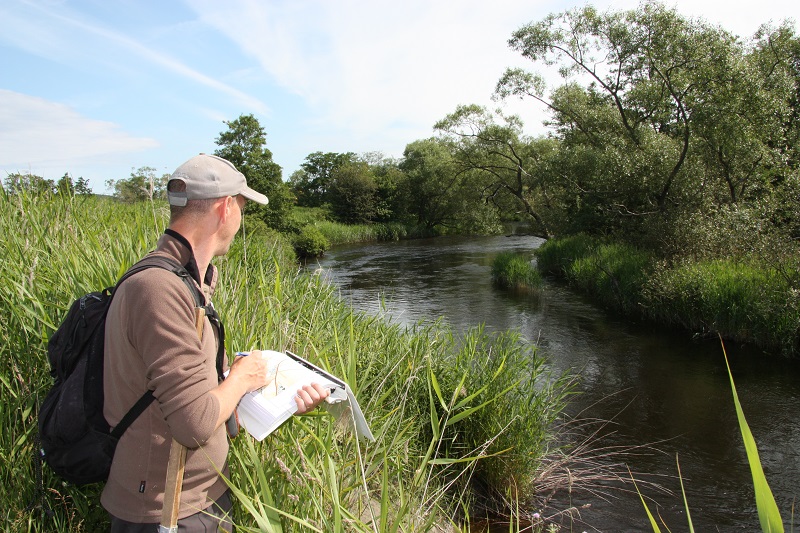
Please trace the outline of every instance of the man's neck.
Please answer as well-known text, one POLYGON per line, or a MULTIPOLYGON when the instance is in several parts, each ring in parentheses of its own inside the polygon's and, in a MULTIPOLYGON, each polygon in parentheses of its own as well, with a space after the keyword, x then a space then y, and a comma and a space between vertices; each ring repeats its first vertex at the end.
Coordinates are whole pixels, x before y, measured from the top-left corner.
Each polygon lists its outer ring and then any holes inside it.
POLYGON ((213 256, 213 252, 214 248, 207 235, 203 237, 203 233, 199 225, 182 223, 179 222, 170 224, 169 228, 182 236, 188 243, 192 251, 195 262, 196 263, 201 283, 205 278, 208 267, 213 256))

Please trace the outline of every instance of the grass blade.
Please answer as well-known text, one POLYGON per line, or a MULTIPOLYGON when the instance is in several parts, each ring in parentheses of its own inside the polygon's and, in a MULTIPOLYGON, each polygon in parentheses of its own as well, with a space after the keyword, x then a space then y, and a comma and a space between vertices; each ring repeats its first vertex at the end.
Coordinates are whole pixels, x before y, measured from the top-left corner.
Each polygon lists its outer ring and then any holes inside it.
POLYGON ((693 525, 684 486, 677 454, 676 455, 676 462, 681 488, 681 492, 683 497, 689 528, 690 533, 694 533, 693 525))
POLYGON ((784 533, 783 523, 780 513, 771 490, 764 474, 755 440, 747 423, 739 401, 724 345, 722 344, 723 352, 730 381, 737 416, 753 480, 756 501, 761 529, 766 533, 784 533))

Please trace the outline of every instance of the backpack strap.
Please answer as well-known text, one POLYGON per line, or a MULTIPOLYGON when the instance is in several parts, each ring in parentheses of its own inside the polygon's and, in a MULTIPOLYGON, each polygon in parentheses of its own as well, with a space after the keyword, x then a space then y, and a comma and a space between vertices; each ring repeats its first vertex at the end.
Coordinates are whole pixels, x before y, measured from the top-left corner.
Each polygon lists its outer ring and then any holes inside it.
POLYGON ((204 297, 196 286, 187 270, 176 260, 168 257, 157 255, 151 255, 141 260, 132 266, 120 279, 112 289, 112 296, 118 286, 124 281, 133 275, 148 268, 158 267, 171 271, 180 277, 188 287, 195 301, 196 307, 205 307, 204 297))
POLYGON ((216 368, 219 382, 224 380, 223 364, 225 356, 225 330, 219 315, 211 302, 205 303, 205 298, 200 292, 187 270, 173 258, 159 255, 151 255, 141 260, 130 269, 120 280, 117 285, 132 274, 151 267, 159 267, 170 270, 180 277, 188 287, 194 298, 196 307, 203 308, 208 319, 217 332, 218 343, 216 361, 216 368))
POLYGON ((119 440, 124 433, 128 428, 147 408, 155 399, 153 391, 148 389, 131 408, 124 416, 111 432, 110 435, 116 439, 119 440))

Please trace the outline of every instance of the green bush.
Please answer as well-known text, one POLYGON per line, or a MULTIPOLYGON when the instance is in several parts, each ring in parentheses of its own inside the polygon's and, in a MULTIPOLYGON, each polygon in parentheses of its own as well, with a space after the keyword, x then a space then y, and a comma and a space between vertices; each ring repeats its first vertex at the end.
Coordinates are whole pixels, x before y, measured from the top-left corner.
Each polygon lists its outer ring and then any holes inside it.
POLYGON ((302 228, 300 233, 293 237, 293 245, 296 253, 302 259, 318 257, 323 255, 326 250, 330 247, 329 241, 316 226, 309 225, 302 228))
POLYGON ((524 289, 537 288, 541 285, 542 280, 540 274, 528 259, 521 254, 510 252, 504 252, 497 255, 493 261, 491 271, 493 282, 497 285, 504 288, 524 289))

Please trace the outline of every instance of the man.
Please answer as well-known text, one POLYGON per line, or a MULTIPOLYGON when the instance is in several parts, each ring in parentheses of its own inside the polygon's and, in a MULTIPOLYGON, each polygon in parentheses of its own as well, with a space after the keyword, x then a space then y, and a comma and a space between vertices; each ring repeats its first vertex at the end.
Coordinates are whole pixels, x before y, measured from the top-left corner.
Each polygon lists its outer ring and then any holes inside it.
MULTIPOLYGON (((149 268, 130 277, 117 290, 106 321, 104 384, 105 395, 104 414, 113 428, 146 390, 152 390, 156 400, 130 426, 119 441, 108 480, 100 501, 111 516, 112 532, 157 532, 161 517, 168 460, 172 438, 188 448, 179 511, 179 532, 230 530, 230 495, 218 472, 227 473, 228 440, 225 425, 243 395, 266 385, 270 379, 259 351, 235 360, 226 379, 219 383, 217 367, 217 330, 204 318, 202 341, 195 325, 194 296, 181 278, 163 268, 149 268)), ((266 205, 267 197, 247 187, 245 177, 230 162, 215 156, 199 154, 177 168, 168 181, 170 221, 153 254, 172 257, 185 267, 209 303, 217 282, 217 269, 209 263, 214 256, 226 255, 241 224, 243 207, 248 199, 266 205)), ((298 414, 313 410, 330 392, 316 384, 297 391, 298 414)))

